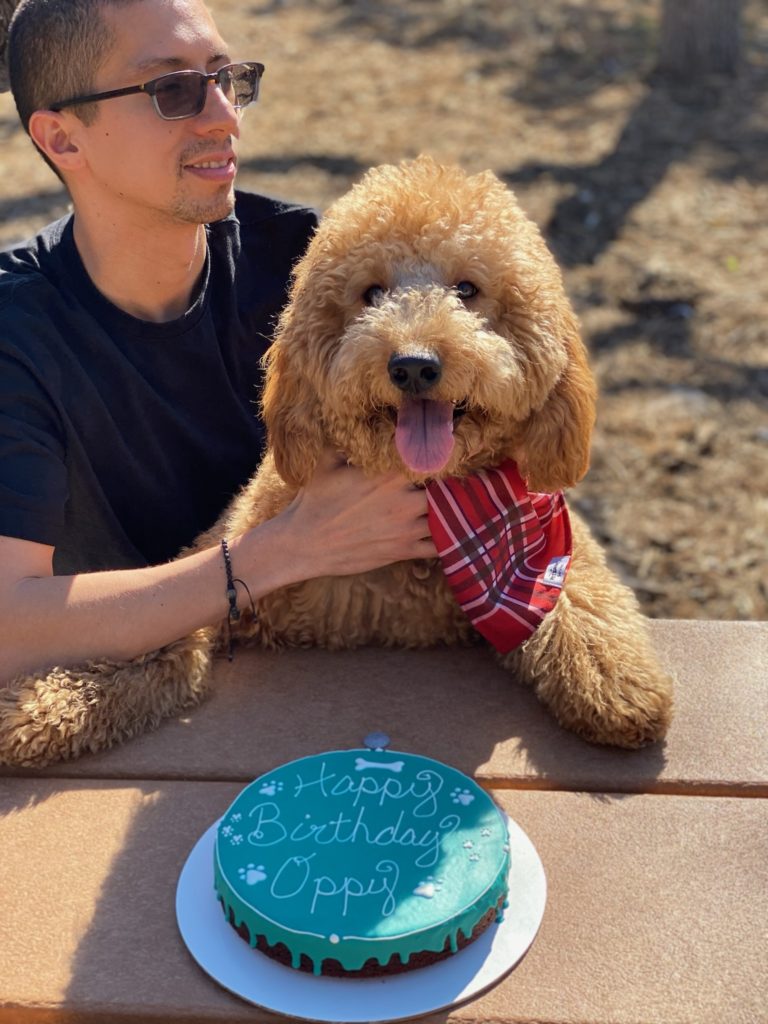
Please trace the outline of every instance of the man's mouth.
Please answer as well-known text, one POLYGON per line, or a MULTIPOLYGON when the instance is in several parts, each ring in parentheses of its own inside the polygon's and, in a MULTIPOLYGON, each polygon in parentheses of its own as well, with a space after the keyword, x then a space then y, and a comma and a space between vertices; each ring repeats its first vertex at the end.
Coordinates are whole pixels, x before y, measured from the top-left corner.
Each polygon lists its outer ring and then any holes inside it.
POLYGON ((184 171, 190 172, 196 176, 208 180, 225 182, 234 178, 236 167, 236 160, 233 154, 186 162, 183 166, 184 171))

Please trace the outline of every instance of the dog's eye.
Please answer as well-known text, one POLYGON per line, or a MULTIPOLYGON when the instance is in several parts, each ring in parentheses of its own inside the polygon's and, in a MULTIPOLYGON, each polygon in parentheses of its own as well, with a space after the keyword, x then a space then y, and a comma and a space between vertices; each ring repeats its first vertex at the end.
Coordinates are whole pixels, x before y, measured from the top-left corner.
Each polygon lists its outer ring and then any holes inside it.
POLYGON ((478 288, 469 281, 460 281, 455 287, 455 291, 461 299, 465 301, 472 298, 478 294, 478 288))
POLYGON ((362 297, 365 304, 369 306, 376 305, 379 303, 386 293, 384 288, 377 284, 372 285, 364 292, 362 297))

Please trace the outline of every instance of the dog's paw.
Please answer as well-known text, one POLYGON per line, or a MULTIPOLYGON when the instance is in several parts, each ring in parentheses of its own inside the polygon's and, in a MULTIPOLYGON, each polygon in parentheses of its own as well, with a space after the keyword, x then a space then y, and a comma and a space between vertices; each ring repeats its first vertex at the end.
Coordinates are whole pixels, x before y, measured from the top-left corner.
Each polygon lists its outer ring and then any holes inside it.
POLYGON ((532 685, 538 697, 550 710, 560 725, 592 743, 630 748, 637 748, 662 740, 667 732, 673 715, 673 687, 671 678, 664 672, 646 639, 639 631, 627 641, 615 636, 609 641, 603 636, 583 630, 552 629, 552 624, 545 624, 527 643, 501 660, 519 679, 532 685))
POLYGON ((0 688, 0 764, 24 767, 42 767, 53 762, 70 760, 86 753, 95 753, 158 725, 162 719, 200 702, 207 693, 211 656, 210 652, 211 630, 199 630, 194 634, 159 650, 127 662, 98 661, 71 668, 54 668, 48 671, 20 676, 0 688))
POLYGON ((77 755, 76 737, 82 734, 89 712, 90 695, 86 686, 78 678, 68 677, 64 670, 55 669, 41 676, 30 675, 18 677, 0 689, 0 764, 28 767, 39 767, 77 755))
POLYGON ((673 714, 672 680, 659 671, 644 673, 633 679, 623 675, 583 678, 568 685, 552 686, 550 681, 541 681, 536 689, 539 697, 550 709, 560 724, 591 743, 629 748, 639 748, 664 739, 673 714))

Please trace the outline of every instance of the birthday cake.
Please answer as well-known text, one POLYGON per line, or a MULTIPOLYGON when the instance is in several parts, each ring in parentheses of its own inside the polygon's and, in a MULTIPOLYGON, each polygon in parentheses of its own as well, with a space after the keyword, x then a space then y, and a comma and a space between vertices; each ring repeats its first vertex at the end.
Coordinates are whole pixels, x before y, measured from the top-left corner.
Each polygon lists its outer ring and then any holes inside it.
POLYGON ((363 976, 410 970, 454 954, 500 917, 506 904, 509 850, 506 820, 489 796, 474 781, 451 767, 422 756, 380 749, 327 752, 290 762, 255 780, 238 795, 218 824, 214 852, 214 885, 227 920, 251 946, 292 967, 319 974, 363 976))

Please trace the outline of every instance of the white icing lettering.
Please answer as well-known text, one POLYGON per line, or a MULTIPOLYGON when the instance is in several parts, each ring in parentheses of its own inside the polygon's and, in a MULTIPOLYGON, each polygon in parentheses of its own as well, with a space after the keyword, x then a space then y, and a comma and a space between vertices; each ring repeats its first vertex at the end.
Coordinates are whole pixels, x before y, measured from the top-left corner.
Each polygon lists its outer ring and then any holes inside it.
POLYGON ((306 826, 306 831, 302 833, 302 829, 305 827, 303 823, 299 823, 294 827, 289 836, 292 841, 299 842, 311 839, 318 830, 324 827, 324 826, 312 823, 306 826))
POLYGON ((255 827, 248 835, 248 842, 255 846, 272 846, 285 839, 287 832, 284 826, 279 822, 280 812, 278 805, 272 802, 266 802, 257 805, 251 809, 248 816, 252 818, 256 815, 255 827))
POLYGON ((314 915, 319 899, 324 898, 343 897, 342 902, 341 915, 346 918, 349 908, 350 899, 386 895, 380 911, 383 916, 389 916, 395 911, 396 903, 394 894, 399 876, 399 867, 394 861, 379 861, 374 869, 385 877, 379 879, 373 878, 368 881, 367 886, 360 880, 349 875, 337 884, 333 879, 325 874, 314 879, 314 893, 309 913, 314 915))
POLYGON ((429 817, 437 813, 437 804, 436 799, 444 784, 442 777, 430 770, 423 770, 416 775, 417 781, 427 781, 427 786, 425 791, 418 793, 412 788, 414 797, 421 800, 412 812, 415 817, 429 817))
POLYGON ((290 899, 298 895, 307 883, 310 873, 309 861, 316 855, 311 853, 309 856, 296 856, 288 858, 279 869, 274 878, 270 887, 270 894, 277 900, 290 899), (291 869, 296 869, 297 878, 293 882, 294 888, 284 892, 279 891, 282 884, 291 885, 290 879, 283 880, 283 873, 290 874, 291 869))
POLYGON ((383 806, 386 799, 400 800, 404 794, 402 783, 398 779, 390 778, 385 781, 381 787, 380 792, 379 806, 383 806))
POLYGON ((382 906, 382 912, 383 916, 390 916, 395 910, 396 906, 396 902, 394 894, 398 883, 400 870, 396 862, 392 861, 379 861, 376 866, 376 870, 384 874, 393 874, 394 876, 388 886, 385 879, 381 880, 384 888, 388 895, 382 906))
POLYGON ((366 821, 366 806, 360 807, 355 820, 341 813, 324 823, 298 823, 289 833, 280 820, 280 812, 276 804, 259 804, 250 811, 249 817, 256 816, 256 827, 247 835, 250 845, 261 847, 273 846, 286 839, 295 842, 310 842, 321 846, 354 844, 359 842, 384 847, 394 845, 402 847, 419 847, 427 849, 414 863, 420 867, 430 867, 437 863, 442 842, 457 829, 461 818, 455 814, 448 815, 441 820, 437 829, 427 829, 420 833, 412 826, 402 829, 406 811, 401 811, 393 824, 385 826, 373 834, 366 821))
POLYGON ((404 817, 404 812, 401 812, 399 815, 395 824, 387 826, 380 830, 375 836, 372 841, 375 845, 388 845, 397 841, 396 838, 404 817))
MULTIPOLYGON (((341 833, 342 825, 351 824, 352 819, 345 816, 340 812, 337 818, 332 819, 324 824, 312 823, 306 825, 302 822, 296 825, 288 835, 292 842, 314 841, 320 845, 329 845, 333 843, 346 843, 354 840, 356 833, 355 829, 348 838, 342 838, 341 833)), ((364 812, 364 808, 361 808, 358 817, 357 827, 364 812)), ((367 835, 367 827, 362 825, 365 830, 367 835)))
POLYGON ((357 836, 360 829, 364 831, 366 843, 370 843, 370 834, 367 826, 362 820, 365 814, 365 806, 359 810, 357 819, 348 839, 343 842, 357 842, 357 836))
POLYGON ((325 783, 336 777, 336 773, 326 774, 326 762, 322 761, 320 767, 320 773, 318 778, 307 782, 303 781, 302 776, 297 773, 297 782, 294 791, 294 798, 298 797, 304 790, 314 786, 319 786, 323 797, 328 797, 328 792, 325 783))
POLYGON ((345 823, 351 823, 352 819, 344 817, 340 812, 338 818, 333 819, 318 829, 313 838, 315 842, 321 845, 328 845, 343 842, 339 836, 340 826, 345 823), (327 834, 324 834, 327 828, 327 834))
POLYGON ((314 897, 310 909, 310 913, 314 914, 318 898, 321 896, 334 896, 343 890, 343 886, 338 889, 332 879, 327 876, 321 876, 315 879, 315 884, 314 897), (323 888, 323 883, 328 883, 328 888, 323 888))
MULTIPOLYGON (((380 793, 381 788, 379 782, 374 778, 367 776, 363 776, 360 780, 358 786, 354 789, 355 794, 352 806, 357 807, 361 797, 365 795, 374 796, 380 793)), ((335 796, 335 789, 331 792, 335 796)))
MULTIPOLYGON (((347 774, 339 777, 333 772, 328 772, 325 760, 320 765, 318 778, 306 780, 298 773, 293 795, 295 799, 312 787, 317 787, 324 798, 352 795, 352 804, 356 808, 364 796, 377 797, 380 808, 389 800, 398 801, 412 796, 417 802, 412 814, 417 817, 429 817, 438 812, 436 799, 444 784, 442 777, 432 770, 423 770, 416 775, 416 782, 406 786, 399 779, 391 778, 382 781, 368 774, 356 779, 347 774)), ((392 762, 387 765, 358 759, 358 771, 363 765, 377 768, 403 764, 403 762, 392 762)))
MULTIPOLYGON (((451 835, 460 826, 460 819, 458 815, 452 814, 444 817, 439 823, 439 828, 447 831, 434 833, 434 841, 430 842, 427 851, 419 857, 414 862, 416 866, 425 868, 435 866, 439 858, 439 853, 440 847, 444 839, 451 835)), ((426 845, 422 843, 418 845, 426 845)))

